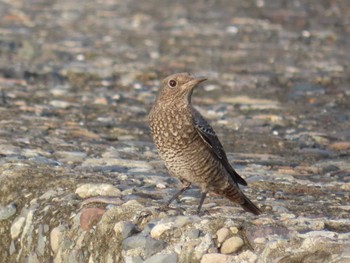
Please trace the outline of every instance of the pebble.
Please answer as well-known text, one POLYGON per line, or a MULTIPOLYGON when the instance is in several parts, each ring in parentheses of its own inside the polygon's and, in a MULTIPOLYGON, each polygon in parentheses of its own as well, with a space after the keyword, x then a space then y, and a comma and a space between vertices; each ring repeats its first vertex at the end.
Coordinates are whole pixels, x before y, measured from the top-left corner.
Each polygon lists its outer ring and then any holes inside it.
POLYGON ((281 206, 277 205, 279 206, 273 206, 272 209, 273 211, 279 213, 277 214, 287 213, 290 211, 285 207, 281 206))
POLYGON ((211 254, 207 254, 203 255, 203 256, 200 262, 203 263, 230 263, 234 262, 233 260, 233 256, 225 255, 217 253, 209 253, 211 254))
POLYGON ((87 183, 89 184, 84 184, 78 187, 75 192, 78 196, 82 198, 86 198, 96 196, 119 196, 121 195, 121 191, 117 188, 114 186, 110 184, 97 184, 87 183))
POLYGON ((138 234, 140 235, 135 235, 127 238, 122 241, 122 249, 127 251, 133 249, 137 248, 141 248, 145 250, 145 253, 146 257, 150 256, 164 249, 166 245, 167 244, 163 241, 156 240, 150 237, 145 236, 138 234))
POLYGON ((62 165, 61 163, 55 160, 51 159, 41 156, 34 156, 36 157, 32 157, 28 159, 28 161, 41 165, 58 166, 62 165))
POLYGON ((343 142, 337 142, 333 143, 328 147, 332 150, 339 151, 345 151, 350 150, 350 141, 345 141, 343 142))
POLYGON ((234 227, 230 227, 230 231, 234 234, 236 234, 240 231, 239 230, 237 227, 233 226, 234 227))
POLYGON ((16 213, 17 209, 16 204, 12 203, 6 206, 0 206, 0 220, 6 220, 11 217, 16 213))
POLYGON ((244 242, 241 237, 235 236, 232 237, 224 241, 221 247, 220 252, 223 254, 230 254, 238 251, 244 244, 244 242))
POLYGON ((157 254, 152 256, 144 261, 144 263, 177 263, 178 257, 176 253, 172 253, 168 254, 157 254))
POLYGON ((338 234, 338 233, 330 231, 326 231, 324 230, 322 231, 311 231, 304 234, 298 234, 299 237, 305 238, 322 237, 326 237, 330 239, 334 239, 337 238, 338 234))
POLYGON ((258 259, 258 256, 256 254, 249 250, 246 250, 241 253, 237 254, 239 255, 234 256, 232 262, 239 262, 252 263, 256 263, 258 259))
POLYGON ((152 238, 159 239, 163 233, 169 230, 170 230, 175 227, 175 223, 171 222, 166 222, 168 223, 161 223, 156 225, 151 231, 151 233, 150 233, 152 238))
POLYGON ((10 231, 12 240, 18 238, 21 233, 24 226, 26 219, 25 217, 18 217, 20 218, 16 218, 12 225, 10 231))
POLYGON ((192 229, 190 230, 186 233, 186 237, 189 239, 197 239, 200 235, 200 230, 196 229, 192 229))
POLYGON ((139 256, 125 256, 124 259, 124 263, 144 263, 144 260, 139 256))
POLYGON ((215 247, 213 240, 210 234, 208 233, 209 234, 205 234, 203 238, 201 238, 201 243, 197 246, 196 246, 195 250, 195 254, 198 260, 199 259, 204 255, 204 254, 208 252, 208 251, 211 247, 215 247))
POLYGON ((121 222, 117 222, 114 227, 114 230, 116 234, 121 236, 122 239, 125 239, 138 232, 136 225, 128 221, 119 221, 121 222))
POLYGON ((91 229, 94 225, 96 225, 106 211, 105 209, 97 208, 83 208, 81 212, 80 219, 80 225, 83 230, 87 230, 91 229))
POLYGON ((108 158, 87 158, 82 164, 83 167, 100 166, 117 166, 129 168, 136 168, 143 169, 139 171, 149 171, 153 169, 154 168, 147 163, 149 162, 126 159, 108 158))
POLYGON ((60 225, 51 230, 50 235, 50 242, 51 248, 54 253, 57 253, 59 246, 63 239, 64 231, 66 229, 64 226, 60 225))
POLYGON ((216 234, 217 236, 218 242, 221 243, 225 241, 229 236, 231 232, 228 228, 222 228, 218 230, 216 234))
POLYGON ((66 101, 56 100, 51 100, 49 104, 54 107, 56 108, 65 109, 69 108, 71 105, 72 104, 66 101))
POLYGON ((55 154, 60 161, 63 162, 73 163, 77 162, 81 162, 86 158, 87 154, 83 152, 79 152, 75 151, 74 152, 64 151, 56 151, 55 154))

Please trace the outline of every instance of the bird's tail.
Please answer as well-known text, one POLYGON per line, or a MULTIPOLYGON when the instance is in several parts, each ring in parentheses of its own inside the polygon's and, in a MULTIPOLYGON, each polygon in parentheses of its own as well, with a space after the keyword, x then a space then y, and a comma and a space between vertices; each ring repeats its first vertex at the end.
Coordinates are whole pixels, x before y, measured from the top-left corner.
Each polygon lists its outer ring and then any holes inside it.
POLYGON ((250 212, 256 215, 258 215, 262 213, 262 211, 247 197, 242 193, 242 195, 244 199, 244 203, 241 204, 242 208, 246 211, 250 212))

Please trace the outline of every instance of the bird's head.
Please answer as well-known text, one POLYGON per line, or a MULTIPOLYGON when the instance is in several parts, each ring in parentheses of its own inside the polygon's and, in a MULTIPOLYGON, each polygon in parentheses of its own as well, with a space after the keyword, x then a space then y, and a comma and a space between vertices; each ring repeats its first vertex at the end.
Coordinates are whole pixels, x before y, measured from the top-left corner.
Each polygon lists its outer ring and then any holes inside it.
POLYGON ((194 88, 200 83, 206 80, 206 78, 193 76, 188 73, 178 73, 169 76, 164 79, 161 83, 160 88, 158 92, 157 98, 157 102, 161 102, 163 104, 173 104, 181 106, 182 105, 187 105, 191 103, 191 96, 194 88))

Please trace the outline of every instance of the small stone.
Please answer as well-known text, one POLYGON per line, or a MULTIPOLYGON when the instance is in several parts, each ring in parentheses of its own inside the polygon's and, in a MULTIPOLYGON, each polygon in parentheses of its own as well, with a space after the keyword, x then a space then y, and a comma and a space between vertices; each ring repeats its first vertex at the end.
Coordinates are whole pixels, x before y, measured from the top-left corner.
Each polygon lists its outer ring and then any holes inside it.
POLYGON ((151 237, 157 239, 159 239, 163 233, 173 228, 174 228, 175 224, 172 222, 169 222, 165 223, 161 223, 156 225, 151 231, 151 237))
POLYGON ((79 197, 84 198, 95 196, 119 196, 121 195, 121 191, 117 188, 110 184, 93 184, 90 183, 82 185, 81 186, 77 188, 75 192, 79 197))
POLYGON ((257 262, 258 256, 251 251, 249 250, 247 250, 243 252, 238 254, 239 255, 234 256, 232 261, 230 262, 238 262, 253 263, 257 262))
POLYGON ((333 143, 328 147, 332 150, 339 151, 345 151, 350 150, 350 141, 345 141, 343 142, 337 142, 333 143))
POLYGON ((73 151, 74 152, 66 151, 56 151, 55 154, 61 162, 71 162, 69 163, 81 162, 86 158, 87 154, 83 152, 79 152, 73 151))
POLYGON ((222 228, 218 230, 216 234, 217 234, 217 238, 219 243, 221 243, 226 240, 229 236, 230 234, 230 230, 227 228, 222 228))
POLYGON ((71 104, 70 103, 66 101, 56 100, 52 100, 50 103, 50 105, 56 108, 65 109, 71 106, 71 104))
POLYGON ((195 248, 195 254, 198 259, 200 259, 204 254, 208 252, 208 251, 211 247, 215 247, 215 246, 210 234, 208 233, 201 239, 201 243, 195 248))
POLYGON ((97 97, 99 98, 95 98, 94 103, 95 104, 104 105, 108 105, 108 101, 107 98, 103 97, 97 97))
POLYGON ((61 163, 55 160, 51 159, 41 156, 34 156, 36 157, 32 157, 27 160, 36 164, 42 165, 43 163, 43 165, 56 166, 60 166, 61 164, 61 163))
POLYGON ((165 189, 166 187, 166 185, 162 183, 159 183, 155 186, 160 189, 165 189))
POLYGON ((222 245, 221 250, 220 248, 221 253, 226 254, 230 254, 238 251, 244 244, 243 240, 239 237, 237 235, 226 240, 222 245))
POLYGON ((340 189, 348 191, 350 191, 350 183, 343 183, 340 187, 340 189))
POLYGON ((277 214, 287 213, 290 211, 286 208, 282 206, 273 206, 272 209, 273 211, 279 213, 277 214))
POLYGON ((162 241, 156 240, 152 238, 141 235, 135 235, 137 236, 132 236, 123 240, 122 244, 122 248, 125 250, 135 249, 136 248, 140 248, 144 249, 146 257, 148 257, 164 249, 166 245, 166 243, 162 241))
POLYGON ((26 219, 24 218, 26 217, 20 217, 15 220, 15 221, 12 225, 10 230, 11 236, 12 239, 16 239, 20 234, 21 233, 26 219))
POLYGON ((170 254, 158 254, 154 255, 143 262, 146 263, 177 263, 178 257, 176 253, 172 253, 170 254))
POLYGON ((175 223, 177 227, 181 227, 193 221, 193 218, 192 218, 188 216, 178 216, 174 219, 174 223, 175 223))
POLYGON ((123 240, 138 232, 136 227, 135 225, 128 221, 120 221, 122 222, 117 222, 114 227, 114 230, 117 235, 120 235, 123 240))
POLYGON ((217 253, 213 253, 209 254, 206 254, 202 257, 201 262, 202 263, 231 263, 233 258, 232 256, 225 255, 217 253))
POLYGON ((257 237, 259 238, 255 238, 254 241, 255 244, 264 244, 266 241, 266 239, 262 237, 257 237))
POLYGON ((10 204, 6 206, 0 206, 0 220, 5 220, 9 218, 15 214, 17 209, 16 205, 13 203, 10 204))
POLYGON ((57 253, 58 249, 60 244, 63 239, 63 232, 65 229, 65 227, 61 225, 52 229, 51 233, 50 234, 50 242, 51 248, 54 253, 57 253))
POLYGON ((234 234, 236 234, 240 231, 239 230, 238 228, 234 226, 235 227, 230 227, 230 231, 234 234))
POLYGON ((97 208, 84 208, 81 213, 80 218, 80 225, 83 230, 87 230, 91 229, 93 225, 94 225, 100 220, 102 216, 105 212, 105 209, 97 208))
POLYGON ((199 237, 200 235, 200 231, 197 229, 193 229, 189 230, 186 234, 186 237, 189 239, 195 239, 199 237))
POLYGON ((145 261, 139 256, 125 256, 124 259, 124 263, 142 263, 145 261))
POLYGON ((303 238, 310 238, 321 237, 325 237, 330 239, 334 239, 339 235, 335 232, 323 230, 319 230, 321 231, 311 231, 304 234, 297 235, 303 238))

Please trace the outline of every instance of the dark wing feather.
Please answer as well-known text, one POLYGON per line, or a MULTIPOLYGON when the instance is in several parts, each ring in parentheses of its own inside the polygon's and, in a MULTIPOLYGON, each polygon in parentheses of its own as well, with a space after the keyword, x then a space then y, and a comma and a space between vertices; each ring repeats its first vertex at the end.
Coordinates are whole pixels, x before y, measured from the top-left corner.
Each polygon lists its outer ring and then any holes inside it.
POLYGON ((235 182, 245 186, 247 185, 247 182, 233 169, 228 160, 225 152, 221 143, 220 142, 213 129, 204 118, 197 110, 193 108, 192 113, 194 124, 198 133, 203 140, 208 146, 212 152, 221 162, 225 168, 229 173, 234 181, 235 182))

